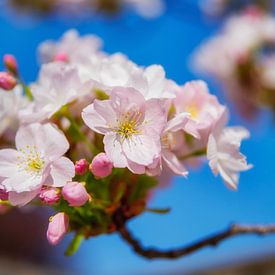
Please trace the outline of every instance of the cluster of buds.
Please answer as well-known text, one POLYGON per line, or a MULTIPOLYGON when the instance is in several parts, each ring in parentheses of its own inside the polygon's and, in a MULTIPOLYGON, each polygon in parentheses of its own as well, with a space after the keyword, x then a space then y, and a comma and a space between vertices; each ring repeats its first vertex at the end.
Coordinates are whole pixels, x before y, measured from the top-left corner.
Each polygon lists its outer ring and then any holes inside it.
POLYGON ((198 80, 179 85, 166 77, 164 69, 159 65, 144 67, 139 66, 121 54, 109 55, 101 50, 101 39, 90 35, 81 37, 73 30, 66 33, 59 42, 49 41, 42 44, 39 49, 42 65, 38 80, 27 87, 21 82, 9 93, 0 90, 0 99, 12 101, 13 113, 7 104, 3 104, 0 117, 1 140, 1 144, 5 149, 0 150, 0 175, 1 203, 19 207, 34 203, 50 207, 58 213, 50 218, 47 234, 48 241, 54 245, 60 242, 68 231, 76 233, 72 244, 79 243, 80 239, 114 232, 118 229, 117 218, 125 222, 147 210, 147 205, 162 178, 168 179, 175 175, 187 178, 189 172, 188 168, 195 159, 197 163, 207 160, 214 175, 220 175, 227 187, 236 191, 240 173, 251 168, 244 155, 240 153, 241 140, 249 137, 249 132, 241 127, 227 127, 228 111, 209 90, 205 81, 198 80), (16 128, 15 136, 7 135, 11 128, 16 128))
POLYGON ((0 72, 0 88, 7 91, 13 90, 17 83, 16 77, 17 79, 17 72, 18 68, 17 66, 17 62, 14 56, 9 54, 8 54, 3 57, 3 61, 4 65, 7 70, 7 72, 0 72))
POLYGON ((194 56, 194 66, 195 70, 213 77, 223 85, 224 89, 229 96, 236 104, 241 114, 248 118, 253 117, 262 106, 267 107, 273 111, 275 110, 275 57, 274 53, 275 45, 275 18, 271 15, 265 13, 256 7, 249 6, 240 13, 230 17, 227 19, 223 28, 219 33, 200 46, 194 56))

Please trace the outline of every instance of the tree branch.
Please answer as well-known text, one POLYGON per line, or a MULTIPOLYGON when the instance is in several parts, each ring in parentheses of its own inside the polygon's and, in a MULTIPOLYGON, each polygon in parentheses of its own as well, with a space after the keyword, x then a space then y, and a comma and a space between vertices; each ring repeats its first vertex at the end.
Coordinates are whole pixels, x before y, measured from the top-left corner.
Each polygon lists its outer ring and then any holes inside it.
POLYGON ((121 236, 133 249, 136 253, 146 258, 152 259, 159 258, 175 259, 181 257, 186 256, 206 247, 212 246, 216 246, 223 241, 234 236, 241 235, 249 235, 247 234, 261 235, 259 236, 275 233, 275 224, 267 225, 237 225, 239 224, 232 225, 227 229, 223 231, 217 233, 177 249, 166 250, 166 251, 153 248, 146 248, 142 246, 138 240, 133 237, 129 230, 126 228, 125 223, 117 223, 118 230, 121 236))

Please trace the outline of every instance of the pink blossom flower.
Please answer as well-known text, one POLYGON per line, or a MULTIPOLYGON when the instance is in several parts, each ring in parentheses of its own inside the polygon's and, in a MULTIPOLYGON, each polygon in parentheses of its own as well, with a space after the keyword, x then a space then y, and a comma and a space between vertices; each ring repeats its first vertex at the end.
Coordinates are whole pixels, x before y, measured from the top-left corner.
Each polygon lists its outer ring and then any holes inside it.
POLYGON ((70 206, 79 207, 85 204, 90 198, 90 197, 85 188, 81 183, 77 182, 69 182, 64 186, 62 190, 62 194, 65 200, 69 202, 70 206))
POLYGON ((17 132, 15 141, 16 149, 4 149, 0 150, 0 178, 5 178, 1 183, 9 194, 9 201, 14 205, 24 205, 33 199, 40 191, 43 185, 55 187, 59 187, 63 186, 74 177, 74 165, 69 159, 63 156, 70 146, 63 133, 56 128, 53 124, 32 124, 21 128, 17 132))
POLYGON ((82 175, 80 176, 84 175, 87 171, 89 166, 89 164, 86 159, 82 159, 80 160, 75 163, 75 171, 77 175, 82 175))
POLYGON ((61 193, 59 189, 54 187, 49 187, 51 188, 43 188, 40 192, 39 197, 43 203, 44 202, 46 204, 51 205, 59 201, 60 199, 61 193))
POLYGON ((52 245, 56 245, 62 241, 64 237, 68 230, 69 226, 69 218, 66 213, 61 212, 50 218, 50 221, 48 226, 47 235, 48 242, 52 245))
POLYGON ((224 128, 224 126, 226 119, 224 116, 217 124, 215 130, 210 134, 207 149, 207 158, 209 161, 209 165, 214 174, 216 175, 220 174, 224 181, 227 186, 231 189, 236 190, 238 185, 239 175, 240 172, 249 170, 253 166, 247 164, 246 157, 240 153, 240 146, 242 140, 249 137, 249 132, 245 128, 239 127, 230 127, 224 128))
POLYGON ((108 176, 112 173, 113 165, 113 164, 105 153, 99 153, 99 154, 95 156, 90 166, 90 170, 94 175, 95 177, 100 178, 104 178, 108 176))
POLYGON ((127 88, 117 87, 111 92, 110 99, 102 101, 96 100, 90 105, 83 110, 82 115, 84 121, 93 131, 105 135, 103 140, 105 151, 108 157, 113 163, 115 167, 127 167, 135 173, 141 174, 145 172, 145 166, 150 165, 154 159, 160 152, 160 135, 166 123, 166 113, 163 107, 162 101, 155 99, 145 101, 144 97, 137 91, 131 88, 127 88))
POLYGON ((17 82, 14 76, 13 77, 10 73, 4 72, 0 72, 0 88, 4 90, 9 91, 15 88, 15 87, 17 83, 17 82))
POLYGON ((177 113, 186 112, 190 114, 189 121, 185 124, 184 130, 188 133, 192 135, 196 138, 202 138, 202 136, 208 136, 213 126, 220 118, 225 111, 225 107, 219 103, 216 97, 210 94, 207 86, 205 82, 201 81, 193 81, 187 83, 182 87, 179 90, 174 101, 175 108, 177 113))

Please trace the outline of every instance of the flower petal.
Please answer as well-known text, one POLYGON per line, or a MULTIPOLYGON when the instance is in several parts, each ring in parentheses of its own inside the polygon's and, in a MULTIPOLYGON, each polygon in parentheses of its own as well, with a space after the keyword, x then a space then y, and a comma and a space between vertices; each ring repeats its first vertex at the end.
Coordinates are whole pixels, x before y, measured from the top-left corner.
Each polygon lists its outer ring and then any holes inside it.
POLYGON ((61 157, 61 158, 52 163, 50 170, 50 174, 53 180, 53 187, 60 187, 64 186, 67 182, 71 181, 75 174, 75 170, 74 165, 72 162, 72 161, 65 157, 61 157))
POLYGON ((156 155, 160 154, 160 146, 157 145, 154 141, 154 140, 147 136, 143 135, 139 135, 137 136, 132 136, 131 138, 125 139, 125 140, 122 145, 123 149, 123 151, 128 159, 138 164, 145 165, 150 165, 153 161, 156 155))
POLYGON ((40 188, 30 192, 23 192, 19 193, 13 192, 9 192, 9 198, 8 198, 10 203, 14 206, 23 206, 25 205, 37 196, 40 190, 40 188))
POLYGON ((103 140, 104 144, 104 148, 106 153, 109 158, 113 163, 114 167, 119 168, 123 168, 127 167, 127 160, 123 153, 121 144, 117 138, 115 133, 106 134, 103 140))
POLYGON ((4 177, 2 178, 13 176, 18 170, 18 166, 15 164, 18 162, 18 158, 20 155, 21 154, 17 151, 13 149, 3 149, 1 150, 0 151, 0 177, 4 177))

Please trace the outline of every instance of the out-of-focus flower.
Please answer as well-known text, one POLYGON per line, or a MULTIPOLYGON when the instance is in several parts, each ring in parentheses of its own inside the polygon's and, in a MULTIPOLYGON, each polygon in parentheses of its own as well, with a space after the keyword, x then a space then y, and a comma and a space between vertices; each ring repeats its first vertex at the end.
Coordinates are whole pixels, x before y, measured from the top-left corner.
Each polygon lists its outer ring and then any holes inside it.
POLYGON ((68 150, 69 146, 68 142, 63 134, 57 128, 50 124, 32 124, 25 127, 21 127, 16 134, 16 150, 12 149, 4 149, 0 150, 0 177, 5 178, 1 183, 9 194, 9 201, 14 205, 24 205, 33 199, 40 191, 43 185, 57 187, 64 186, 67 182, 71 180, 74 175, 74 164, 67 158, 62 156, 68 150))
POLYGON ((48 226, 47 235, 48 242, 52 245, 56 245, 62 241, 64 237, 68 230, 69 226, 69 218, 66 213, 61 212, 50 218, 50 221, 48 226))
POLYGON ((101 39, 96 36, 92 35, 88 35, 80 37, 76 30, 68 30, 62 37, 59 42, 50 41, 46 41, 40 45, 39 50, 39 55, 42 63, 47 63, 58 60, 59 61, 62 59, 63 62, 65 60, 71 63, 85 62, 85 60, 94 54, 101 49, 102 43, 101 39))
POLYGON ((163 108, 160 100, 153 100, 145 101, 144 97, 137 91, 132 88, 115 88, 111 93, 110 100, 99 101, 95 100, 93 104, 84 109, 82 115, 84 122, 94 131, 104 135, 104 143, 105 151, 108 157, 113 163, 115 167, 127 167, 135 173, 145 173, 145 166, 150 165, 153 161, 155 156, 160 153, 160 136, 166 121, 166 114, 163 108))
POLYGON ((19 9, 25 9, 33 11, 38 11, 42 14, 50 13, 54 11, 61 14, 68 14, 71 16, 92 16, 96 13, 112 14, 127 10, 134 10, 136 13, 145 18, 154 18, 158 16, 162 15, 165 9, 165 4, 164 0, 91 0, 50 0, 52 1, 44 0, 11 0, 9 1, 19 9))
POLYGON ((13 77, 10 73, 4 72, 0 72, 0 89, 7 90, 5 91, 9 91, 13 89, 14 89, 17 83, 17 82, 14 76, 13 77))
POLYGON ((195 55, 193 60, 195 70, 213 76, 223 84, 225 90, 234 101, 242 114, 250 118, 261 105, 267 106, 273 109, 275 105, 274 92, 274 88, 271 81, 272 77, 272 62, 267 62, 264 60, 269 60, 272 56, 270 49, 275 48, 275 19, 271 16, 263 13, 249 12, 245 12, 242 14, 230 17, 227 21, 222 31, 205 43, 200 46, 195 55))
POLYGON ((95 156, 89 168, 92 173, 93 173, 95 177, 100 178, 104 178, 108 176, 112 173, 113 165, 113 164, 105 153, 99 153, 99 154, 95 156))
POLYGON ((215 175, 220 174, 224 181, 227 186, 232 189, 236 191, 238 185, 239 177, 239 172, 249 170, 252 166, 247 164, 246 157, 240 153, 240 146, 242 140, 249 137, 249 132, 245 128, 239 127, 228 127, 224 128, 224 118, 223 117, 219 123, 216 126, 215 130, 210 134, 207 147, 207 157, 209 161, 209 165, 215 175))
POLYGON ((46 188, 42 188, 42 190, 40 192, 39 197, 43 203, 44 202, 46 204, 51 205, 59 201, 61 194, 60 190, 57 188, 52 187, 48 187, 46 188))
POLYGON ((62 189, 62 194, 64 198, 70 205, 70 206, 79 207, 85 204, 90 198, 90 197, 82 183, 76 182, 68 182, 62 189))

